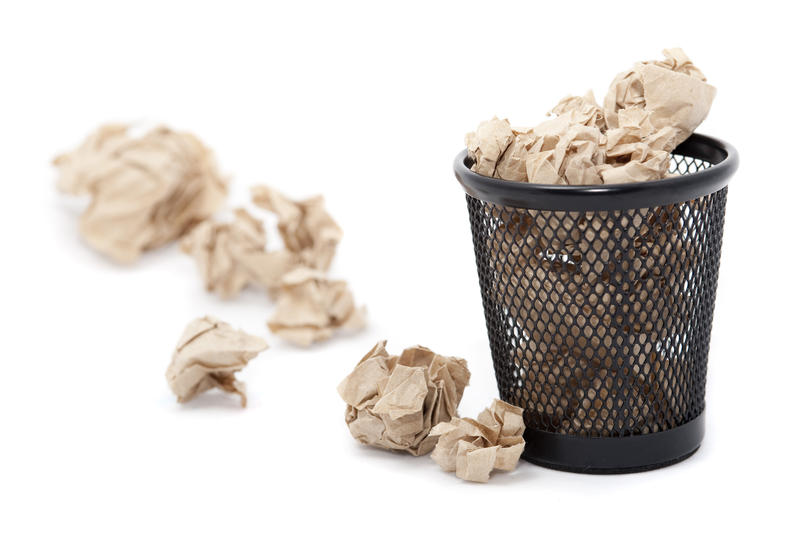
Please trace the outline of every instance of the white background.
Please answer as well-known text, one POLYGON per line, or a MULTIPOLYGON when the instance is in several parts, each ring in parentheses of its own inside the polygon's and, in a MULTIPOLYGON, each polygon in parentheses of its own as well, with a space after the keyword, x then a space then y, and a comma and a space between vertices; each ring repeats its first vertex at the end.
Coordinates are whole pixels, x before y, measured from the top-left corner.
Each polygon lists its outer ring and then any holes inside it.
POLYGON ((697 540, 701 537, 796 540, 798 465, 798 190, 797 19, 770 2, 726 3, 525 2, 252 4, 139 2, 133 4, 4 2, 0 14, 0 179, 3 189, 0 432, 0 541, 252 541, 301 539, 505 541, 697 540), (464 483, 429 460, 369 449, 350 438, 335 387, 376 340, 387 337, 392 353, 416 342, 468 360, 473 376, 459 411, 473 417, 496 396, 464 199, 450 167, 467 131, 495 113, 521 125, 537 123, 562 96, 594 89, 600 100, 614 74, 673 45, 683 47, 719 92, 702 132, 725 139, 739 148, 742 163, 730 189, 709 371, 706 439, 698 453, 680 465, 645 474, 593 477, 552 471, 523 462, 513 474, 496 474, 487 485, 464 483), (118 267, 86 247, 76 231, 83 202, 57 195, 52 157, 77 145, 95 126, 107 121, 161 122, 195 133, 215 150, 223 171, 232 176, 231 206, 247 204, 248 186, 264 182, 298 198, 322 191, 345 234, 332 274, 347 279, 369 311, 369 329, 307 350, 296 349, 269 335, 264 323, 275 306, 257 290, 225 303, 204 292, 193 262, 173 245, 146 255, 135 267, 118 267), (209 313, 267 338, 272 346, 243 372, 251 404, 242 411, 234 397, 211 393, 185 406, 176 405, 163 376, 179 334, 190 319, 209 313))

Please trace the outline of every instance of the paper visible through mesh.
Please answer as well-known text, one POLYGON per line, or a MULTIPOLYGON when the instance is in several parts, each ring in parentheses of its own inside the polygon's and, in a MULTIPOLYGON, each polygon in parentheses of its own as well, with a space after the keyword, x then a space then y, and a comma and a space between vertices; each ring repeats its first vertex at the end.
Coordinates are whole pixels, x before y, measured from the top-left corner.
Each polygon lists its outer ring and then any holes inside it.
MULTIPOLYGON (((620 437, 670 430, 693 419, 702 413, 709 338, 718 270, 727 188, 691 201, 640 209, 576 212, 513 208, 467 197, 485 313, 501 399, 525 407, 526 426, 544 431, 589 437, 620 437)), ((671 169, 677 174, 692 173, 712 166, 697 158, 674 156, 671 169)))

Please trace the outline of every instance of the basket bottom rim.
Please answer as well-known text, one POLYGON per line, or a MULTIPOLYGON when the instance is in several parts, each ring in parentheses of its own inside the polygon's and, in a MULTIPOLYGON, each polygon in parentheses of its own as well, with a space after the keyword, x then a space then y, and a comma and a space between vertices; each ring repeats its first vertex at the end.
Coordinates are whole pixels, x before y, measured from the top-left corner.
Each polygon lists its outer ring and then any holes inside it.
POLYGON ((699 450, 700 446, 682 456, 660 463, 633 467, 621 468, 582 468, 549 463, 538 459, 529 457, 524 454, 522 456, 523 459, 533 464, 550 469, 564 472, 594 475, 605 475, 632 474, 656 470, 661 468, 668 467, 681 462, 687 459, 693 455, 699 450))
POLYGON ((552 433, 534 429, 527 429, 524 435, 526 443, 522 458, 537 465, 552 469, 577 473, 598 474, 622 474, 649 471, 673 465, 690 457, 699 449, 704 435, 705 425, 705 412, 701 412, 697 417, 677 427, 664 431, 641 435, 621 437, 585 437, 552 433))

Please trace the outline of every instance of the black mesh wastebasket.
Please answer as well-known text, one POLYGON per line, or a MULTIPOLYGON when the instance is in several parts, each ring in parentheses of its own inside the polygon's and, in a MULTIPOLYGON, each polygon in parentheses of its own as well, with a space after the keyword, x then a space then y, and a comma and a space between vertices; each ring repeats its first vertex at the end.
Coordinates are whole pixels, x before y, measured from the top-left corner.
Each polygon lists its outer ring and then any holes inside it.
POLYGON ((614 473, 648 470, 678 462, 697 450, 704 434, 704 398, 708 352, 718 274, 728 181, 739 163, 734 149, 725 142, 695 134, 674 150, 670 172, 678 175, 662 180, 621 185, 563 186, 508 182, 473 173, 465 150, 456 157, 455 173, 466 192, 483 305, 500 398, 524 408, 526 448, 523 457, 535 463, 568 471, 614 473))

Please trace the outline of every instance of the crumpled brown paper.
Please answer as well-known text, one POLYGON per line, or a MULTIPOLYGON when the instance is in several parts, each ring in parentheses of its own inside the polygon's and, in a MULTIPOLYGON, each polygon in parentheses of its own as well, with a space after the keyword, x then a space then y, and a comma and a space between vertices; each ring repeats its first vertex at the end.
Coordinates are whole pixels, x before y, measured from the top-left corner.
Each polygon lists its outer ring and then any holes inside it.
POLYGON ((267 323, 271 331, 281 337, 299 346, 308 346, 315 342, 329 339, 337 329, 353 331, 362 329, 365 325, 365 307, 356 307, 353 296, 345 281, 327 279, 322 271, 300 266, 281 277, 276 311, 267 323))
POLYGON ((707 115, 716 91, 680 48, 664 50, 665 60, 638 63, 631 69, 618 75, 612 83, 602 108, 597 104, 591 92, 582 97, 569 96, 561 100, 551 112, 555 116, 532 128, 512 128, 507 120, 493 119, 480 124, 477 131, 467 135, 466 141, 474 172, 507 180, 544 184, 589 185, 623 183, 660 179, 666 176, 671 152, 694 131, 707 115))
POLYGON ((600 174, 606 184, 635 181, 643 181, 663 178, 669 166, 670 153, 681 140, 678 128, 667 126, 657 129, 650 122, 651 114, 642 108, 632 107, 618 111, 616 118, 617 128, 608 130, 606 148, 607 163, 603 165, 600 174))
POLYGON ((521 408, 496 399, 491 406, 480 413, 477 419, 453 417, 450 421, 437 424, 430 432, 430 436, 440 436, 431 457, 446 471, 455 471, 457 477, 473 482, 487 482, 493 469, 509 471, 515 468, 524 449, 523 433, 525 428, 521 408))
POLYGON ((476 131, 466 135, 465 142, 469 150, 469 155, 475 159, 473 170, 485 176, 494 176, 497 163, 500 158, 514 139, 514 134, 508 120, 495 117, 488 121, 481 122, 476 131))
POLYGON ((715 88, 707 84, 705 76, 688 58, 680 48, 664 49, 665 60, 641 62, 636 64, 632 69, 618 74, 612 83, 604 102, 607 121, 610 129, 619 127, 618 116, 619 111, 632 108, 641 109, 650 114, 650 122, 655 129, 670 127, 679 130, 677 138, 679 143, 688 137, 707 115, 716 92, 715 88))
POLYGON ((427 454, 436 445, 436 437, 428 434, 432 427, 457 415, 457 409, 470 376, 465 359, 439 355, 424 347, 416 346, 404 350, 400 356, 388 354, 385 340, 377 343, 361 360, 352 372, 339 384, 337 391, 347 404, 345 419, 353 437, 362 443, 387 449, 405 451, 415 456, 427 454))
MULTIPOLYGON (((545 122, 539 125, 539 133, 546 133, 544 127, 550 123, 572 125, 578 124, 584 126, 598 129, 605 132, 606 127, 605 112, 597 103, 592 91, 588 91, 583 97, 573 96, 568 96, 564 98, 551 110, 550 114, 556 115, 556 118, 545 122)), ((564 132, 564 129, 552 131, 556 133, 564 132)))
POLYGON ((105 125, 92 134, 75 151, 55 157, 54 164, 60 171, 58 189, 71 194, 90 194, 91 202, 80 219, 80 232, 93 248, 121 263, 132 263, 144 251, 158 247, 178 238, 196 224, 211 215, 223 202, 227 193, 227 181, 220 176, 211 152, 194 136, 161 126, 139 137, 132 137, 126 125, 105 125))
POLYGON ((301 265, 300 257, 286 250, 266 251, 266 236, 262 222, 243 209, 236 209, 232 222, 220 222, 210 219, 202 222, 181 239, 181 250, 195 258, 207 290, 215 293, 223 298, 233 298, 248 284, 258 285, 271 292, 279 286, 281 278, 289 271, 301 265))
POLYGON ((537 142, 532 129, 511 129, 514 136, 512 141, 504 151, 501 158, 496 165, 494 176, 504 180, 515 181, 527 181, 527 167, 526 162, 532 148, 537 142))
POLYGON ((325 271, 329 269, 332 260, 335 254, 336 248, 342 237, 342 230, 325 209, 323 196, 317 196, 299 201, 294 201, 268 186, 256 186, 251 189, 253 202, 258 206, 273 212, 278 216, 278 227, 285 246, 288 250, 299 255, 306 266, 325 271))
POLYGON ((250 360, 269 346, 262 338, 233 329, 230 325, 215 318, 207 316, 193 320, 185 329, 177 345, 170 365, 166 373, 168 384, 181 403, 191 400, 198 394, 215 387, 240 396, 242 408, 246 406, 247 400, 244 383, 236 380, 234 374, 245 367, 250 360))

